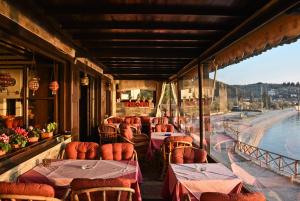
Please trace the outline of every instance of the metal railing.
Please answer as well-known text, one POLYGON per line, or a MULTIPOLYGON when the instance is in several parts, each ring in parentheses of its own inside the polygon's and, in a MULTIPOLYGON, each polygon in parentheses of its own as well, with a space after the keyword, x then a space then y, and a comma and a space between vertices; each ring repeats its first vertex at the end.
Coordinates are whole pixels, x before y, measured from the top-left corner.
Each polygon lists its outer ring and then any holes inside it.
POLYGON ((239 141, 237 141, 235 149, 237 151, 244 155, 251 160, 262 167, 265 167, 277 173, 289 176, 296 177, 300 175, 299 168, 299 160, 298 160, 288 157, 272 152, 256 147, 250 145, 239 141))

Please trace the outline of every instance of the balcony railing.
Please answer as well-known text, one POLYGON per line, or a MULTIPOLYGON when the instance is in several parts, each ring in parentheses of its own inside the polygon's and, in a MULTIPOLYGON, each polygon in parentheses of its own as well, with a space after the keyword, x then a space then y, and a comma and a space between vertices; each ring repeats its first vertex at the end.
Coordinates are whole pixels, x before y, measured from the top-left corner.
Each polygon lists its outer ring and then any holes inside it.
POLYGON ((257 164, 262 167, 268 168, 269 169, 277 173, 288 176, 296 177, 300 175, 299 164, 299 160, 298 160, 285 156, 269 151, 250 145, 245 143, 238 140, 240 131, 238 126, 235 128, 229 124, 229 122, 223 120, 224 132, 231 137, 236 140, 236 142, 235 151, 242 155, 248 159, 250 159, 257 164))
POLYGON ((275 172, 280 174, 294 177, 294 178, 300 175, 299 166, 299 160, 298 160, 288 157, 275 153, 256 147, 250 145, 239 141, 237 141, 236 146, 235 148, 236 152, 240 152, 243 155, 262 167, 265 167, 275 172))

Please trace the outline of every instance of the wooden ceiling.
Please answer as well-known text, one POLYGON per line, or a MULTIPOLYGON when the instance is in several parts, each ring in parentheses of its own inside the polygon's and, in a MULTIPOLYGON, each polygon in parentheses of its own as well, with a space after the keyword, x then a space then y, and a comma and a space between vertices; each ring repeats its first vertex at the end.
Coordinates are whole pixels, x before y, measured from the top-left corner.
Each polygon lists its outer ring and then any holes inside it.
MULTIPOLYGON (((49 24, 75 45, 80 50, 77 56, 88 56, 104 67, 104 72, 112 74, 117 79, 144 79, 165 80, 176 73, 190 62, 204 53, 229 33, 256 13, 274 0, 149 0, 145 1, 139 0, 113 0, 107 1, 91 0, 87 1, 81 0, 70 0, 66 1, 58 0, 21 1, 13 0, 11 2, 21 7, 31 14, 35 12, 37 19, 49 27, 49 24)), ((269 18, 277 14, 284 8, 276 8, 273 13, 267 13, 269 18)), ((237 39, 232 37, 230 42, 237 39)), ((258 23, 264 23, 255 19, 258 23)))

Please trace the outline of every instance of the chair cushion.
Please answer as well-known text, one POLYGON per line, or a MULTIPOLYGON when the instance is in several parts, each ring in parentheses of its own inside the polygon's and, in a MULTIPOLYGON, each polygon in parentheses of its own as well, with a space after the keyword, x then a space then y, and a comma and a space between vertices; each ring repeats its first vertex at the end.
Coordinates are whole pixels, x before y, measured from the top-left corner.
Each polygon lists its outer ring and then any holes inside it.
POLYGON ((265 196, 261 193, 257 192, 253 193, 249 193, 241 194, 242 193, 234 194, 226 194, 214 192, 206 192, 201 194, 200 199, 202 201, 217 201, 215 200, 222 201, 266 201, 266 200, 265 196))
POLYGON ((183 141, 187 142, 192 143, 193 141, 192 137, 188 136, 170 136, 164 139, 166 140, 164 141, 168 142, 183 141))
POLYGON ((55 192, 52 186, 46 184, 30 183, 16 183, 4 182, 0 182, 0 194, 6 194, 25 195, 43 196, 48 197, 54 197, 55 193, 55 192))
POLYGON ((162 124, 168 124, 169 120, 168 121, 168 117, 163 117, 162 120, 162 124))
POLYGON ((190 163, 202 163, 206 162, 207 154, 207 153, 205 150, 201 149, 197 149, 190 147, 184 147, 175 149, 174 150, 172 154, 172 162, 177 164, 190 163))
POLYGON ((103 160, 128 160, 132 159, 134 151, 134 145, 133 145, 129 143, 114 143, 112 144, 106 144, 101 146, 101 155, 103 160))
POLYGON ((133 122, 131 117, 125 117, 124 123, 125 122, 127 124, 132 124, 133 122))
MULTIPOLYGON (((130 188, 132 182, 128 179, 119 178, 113 179, 83 179, 76 178, 78 179, 74 179, 71 183, 71 189, 74 190, 79 190, 92 188, 103 187, 123 187, 130 188)), ((94 201, 103 201, 102 192, 94 192, 96 193, 91 193, 91 200, 94 201)), ((117 200, 117 196, 118 194, 117 192, 109 191, 111 192, 106 192, 108 201, 113 201, 117 200)), ((121 201, 125 201, 129 193, 125 192, 124 191, 121 195, 121 201)), ((81 201, 86 201, 88 200, 85 194, 81 194, 78 199, 81 201)))
POLYGON ((157 124, 155 127, 155 131, 158 132, 174 132, 174 126, 171 124, 157 124))
POLYGON ((68 159, 91 159, 89 160, 95 159, 99 159, 99 146, 97 143, 91 142, 71 142, 67 144, 65 150, 67 158, 68 159))
POLYGON ((120 127, 121 135, 126 138, 130 140, 133 138, 133 133, 131 128, 130 125, 126 124, 121 124, 120 127))

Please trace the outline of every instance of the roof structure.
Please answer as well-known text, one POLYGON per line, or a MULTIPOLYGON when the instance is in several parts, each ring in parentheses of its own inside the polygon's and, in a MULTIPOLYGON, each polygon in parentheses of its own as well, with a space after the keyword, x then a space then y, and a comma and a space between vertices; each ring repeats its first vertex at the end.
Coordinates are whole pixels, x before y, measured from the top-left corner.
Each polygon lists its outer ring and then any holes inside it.
POLYGON ((294 6, 299 1, 267 0, 164 0, 149 1, 133 0, 128 1, 114 0, 105 1, 93 0, 88 1, 80 0, 65 1, 57 0, 43 0, 35 1, 31 0, 23 1, 11 0, 15 5, 32 15, 49 30, 57 32, 67 41, 76 47, 78 57, 87 57, 103 67, 105 73, 111 74, 117 79, 168 80, 172 75, 180 73, 194 65, 195 61, 205 61, 244 35, 262 25, 271 19, 294 6))

